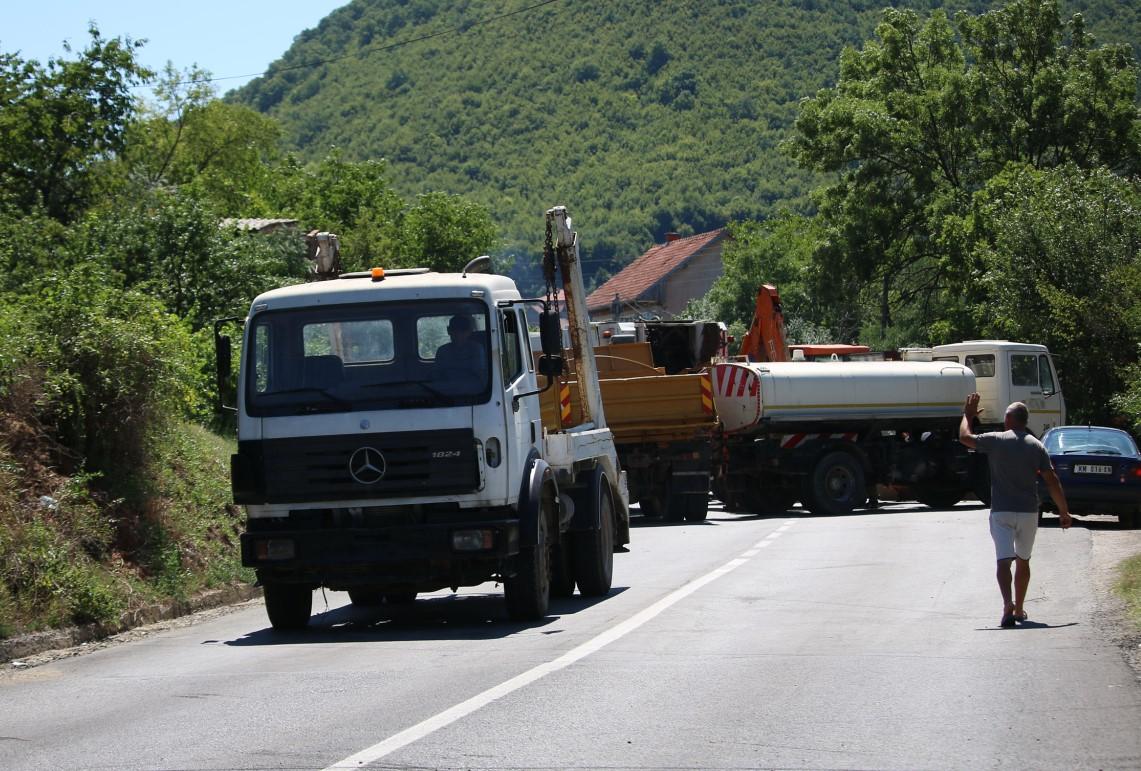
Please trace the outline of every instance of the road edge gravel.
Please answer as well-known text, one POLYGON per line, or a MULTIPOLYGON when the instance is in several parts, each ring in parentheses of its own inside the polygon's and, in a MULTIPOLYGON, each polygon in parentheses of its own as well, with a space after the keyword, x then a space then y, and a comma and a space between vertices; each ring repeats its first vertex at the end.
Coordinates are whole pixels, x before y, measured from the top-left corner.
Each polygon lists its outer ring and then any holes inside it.
POLYGON ((191 615, 206 610, 238 604, 262 596, 262 588, 247 584, 237 584, 205 591, 186 600, 177 600, 149 605, 122 613, 117 622, 83 625, 26 634, 0 640, 0 664, 8 668, 32 665, 21 660, 51 651, 60 651, 108 640, 118 635, 150 625, 191 615))

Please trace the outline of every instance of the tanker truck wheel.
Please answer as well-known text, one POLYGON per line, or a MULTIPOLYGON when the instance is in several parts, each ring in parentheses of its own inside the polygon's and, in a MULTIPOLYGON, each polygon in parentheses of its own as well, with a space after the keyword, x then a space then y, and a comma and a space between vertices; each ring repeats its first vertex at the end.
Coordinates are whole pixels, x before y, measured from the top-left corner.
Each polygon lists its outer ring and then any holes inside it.
POLYGON ((598 477, 597 503, 599 515, 599 529, 574 532, 572 554, 575 576, 580 594, 587 597, 605 596, 612 586, 614 542, 614 504, 609 484, 604 475, 598 477))
POLYGON ((806 480, 805 502, 813 513, 819 515, 836 515, 847 514, 867 501, 864 473, 861 463, 850 453, 842 451, 833 451, 821 457, 806 480))
POLYGON ((273 629, 279 631, 295 631, 303 629, 308 625, 312 606, 312 589, 306 585, 266 583, 263 590, 267 614, 273 629))

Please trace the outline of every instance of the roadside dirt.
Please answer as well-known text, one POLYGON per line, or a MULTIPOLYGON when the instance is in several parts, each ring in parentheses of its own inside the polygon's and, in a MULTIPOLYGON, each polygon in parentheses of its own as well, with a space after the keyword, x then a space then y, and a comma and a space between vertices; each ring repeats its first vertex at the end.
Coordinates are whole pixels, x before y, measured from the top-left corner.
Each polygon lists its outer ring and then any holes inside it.
POLYGON ((1109 640, 1118 646, 1137 677, 1141 681, 1141 631, 1126 618, 1124 603, 1114 591, 1114 586, 1119 578, 1118 566, 1123 560, 1141 553, 1141 529, 1120 529, 1115 517, 1083 516, 1077 526, 1089 526, 1092 536, 1092 552, 1091 556, 1092 578, 1096 593, 1094 617, 1095 622, 1109 640))
POLYGON ((235 612, 250 605, 260 603, 261 590, 251 586, 235 586, 203 593, 189 602, 176 603, 144 609, 121 619, 118 632, 110 633, 98 627, 77 627, 32 634, 0 641, 0 678, 6 673, 24 670, 57 660, 77 656, 146 637, 169 629, 186 627, 235 612))

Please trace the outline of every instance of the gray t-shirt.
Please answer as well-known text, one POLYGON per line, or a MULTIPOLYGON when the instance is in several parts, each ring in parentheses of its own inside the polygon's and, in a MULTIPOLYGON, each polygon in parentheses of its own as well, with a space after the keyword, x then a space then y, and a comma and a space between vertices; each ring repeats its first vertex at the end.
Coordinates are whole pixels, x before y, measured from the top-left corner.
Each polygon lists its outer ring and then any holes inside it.
POLYGON ((1049 454, 1039 440, 1026 431, 1009 430, 1000 432, 988 432, 976 436, 977 450, 987 454, 991 478, 991 509, 999 511, 1026 512, 1037 512, 1039 508, 1037 481, 1039 471, 1046 471, 1052 468, 1049 454))

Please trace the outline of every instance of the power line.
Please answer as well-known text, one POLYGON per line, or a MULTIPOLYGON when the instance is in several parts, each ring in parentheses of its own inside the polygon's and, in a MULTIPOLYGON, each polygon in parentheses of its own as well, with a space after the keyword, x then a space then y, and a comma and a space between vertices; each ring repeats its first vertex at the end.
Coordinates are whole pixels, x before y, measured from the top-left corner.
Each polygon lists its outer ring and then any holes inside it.
MULTIPOLYGON (((367 46, 355 52, 294 65, 276 67, 272 70, 273 74, 315 67, 347 59, 367 56, 375 53, 388 51, 427 40, 453 34, 466 32, 475 27, 484 26, 558 2, 558 0, 542 0, 528 6, 475 21, 467 22, 439 31, 422 35, 382 46, 367 46)), ((186 81, 181 85, 192 85, 263 76, 271 73, 269 69, 258 73, 208 78, 190 81, 186 81)))

